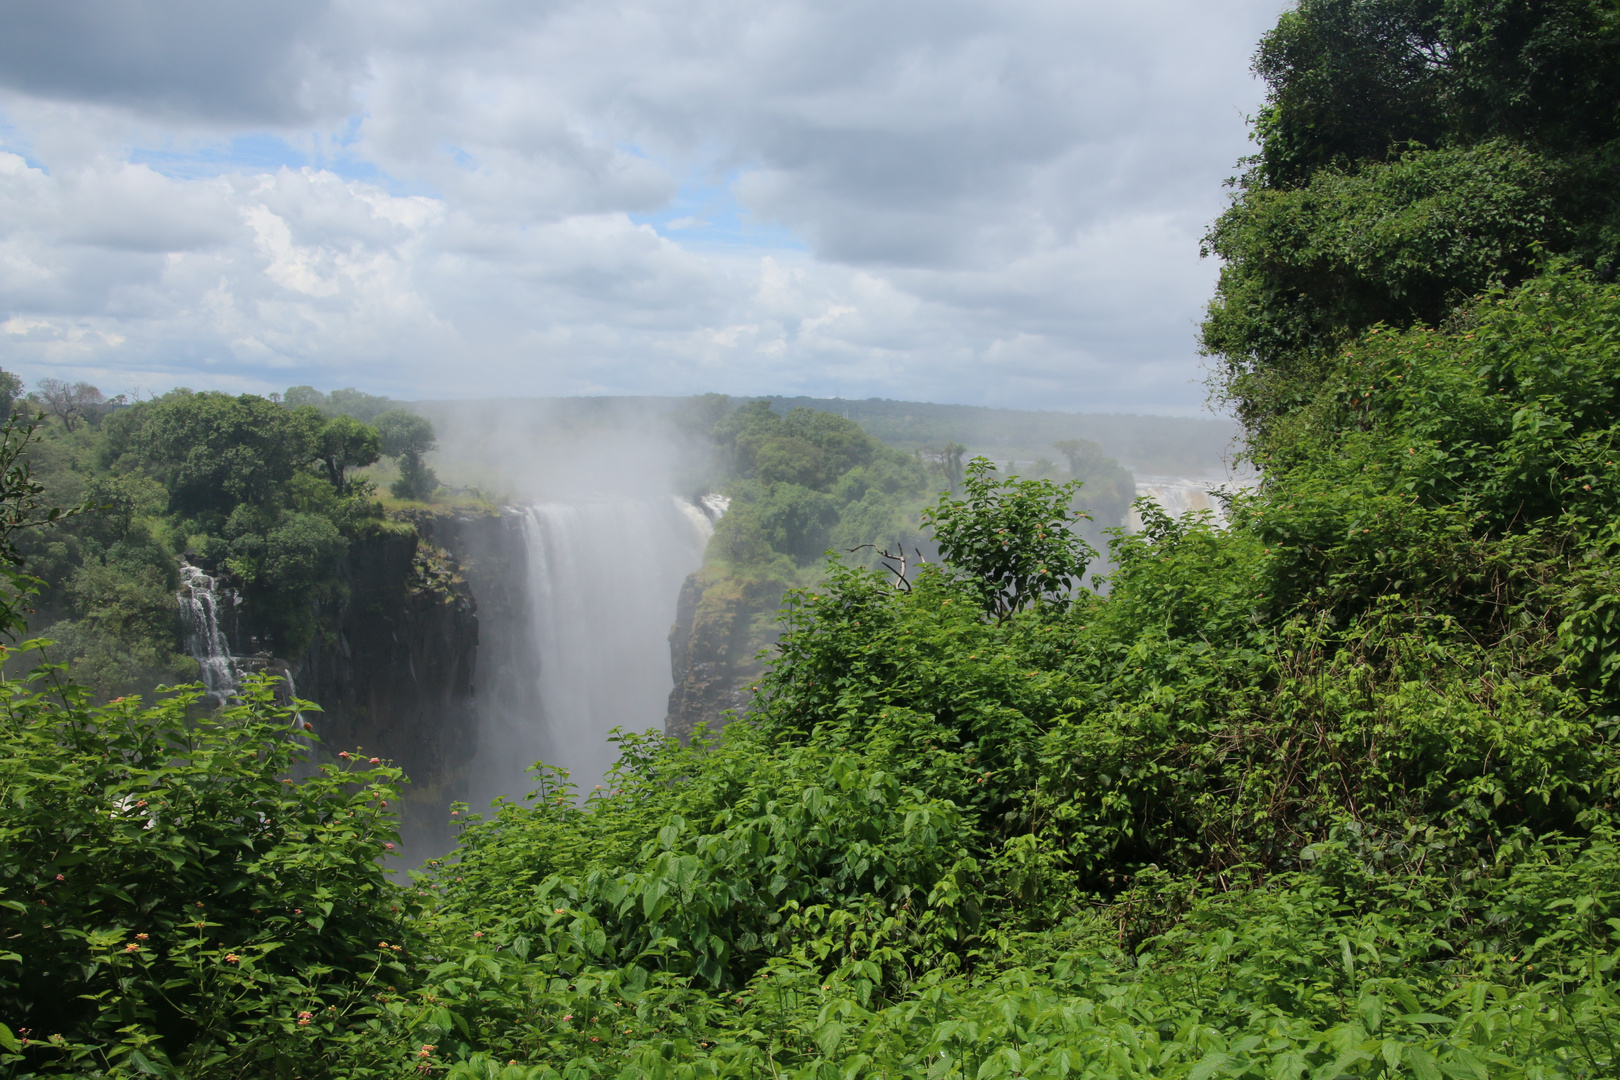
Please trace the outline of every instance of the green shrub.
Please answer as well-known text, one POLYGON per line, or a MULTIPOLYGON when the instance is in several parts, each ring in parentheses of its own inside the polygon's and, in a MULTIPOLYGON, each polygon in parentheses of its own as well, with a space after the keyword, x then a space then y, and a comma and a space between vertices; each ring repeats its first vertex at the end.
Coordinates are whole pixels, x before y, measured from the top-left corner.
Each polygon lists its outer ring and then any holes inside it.
POLYGON ((200 720, 187 717, 199 691, 183 692, 149 708, 132 699, 90 708, 82 691, 57 686, 58 668, 44 667, 24 682, 3 685, 0 754, 0 1005, 5 1074, 98 1071, 192 1075, 292 1075, 320 1068, 374 993, 406 972, 396 947, 413 948, 412 903, 383 877, 381 855, 398 840, 388 806, 399 771, 350 761, 290 778, 303 753, 292 710, 274 705, 271 681, 259 679, 244 692, 245 703, 200 720))

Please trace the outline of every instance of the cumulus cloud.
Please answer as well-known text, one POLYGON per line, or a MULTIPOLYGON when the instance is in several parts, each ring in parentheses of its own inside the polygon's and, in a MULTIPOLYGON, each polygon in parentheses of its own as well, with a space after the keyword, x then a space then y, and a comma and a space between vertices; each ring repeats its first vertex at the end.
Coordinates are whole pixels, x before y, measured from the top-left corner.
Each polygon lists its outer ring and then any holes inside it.
POLYGON ((587 393, 796 392, 1079 408, 1192 411, 1203 401, 1192 334, 1215 269, 1197 259, 1197 237, 1222 204, 1221 182, 1245 148, 1242 114, 1259 100, 1246 60, 1279 0, 1213 6, 1173 0, 1137 4, 828 2, 709 0, 611 5, 503 0, 306 0, 274 6, 119 0, 63 3, 5 6, 0 29, 0 361, 32 380, 50 374, 92 379, 110 390, 188 385, 269 391, 300 381, 409 396, 587 393))

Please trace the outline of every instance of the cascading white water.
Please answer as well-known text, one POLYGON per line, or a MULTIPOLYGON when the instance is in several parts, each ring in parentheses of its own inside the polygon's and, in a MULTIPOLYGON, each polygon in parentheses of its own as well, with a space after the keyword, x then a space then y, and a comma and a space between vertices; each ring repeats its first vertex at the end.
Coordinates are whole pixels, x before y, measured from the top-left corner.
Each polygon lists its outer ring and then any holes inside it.
POLYGON ((240 674, 220 625, 219 610, 221 596, 215 579, 196 566, 182 564, 180 568, 181 586, 177 595, 187 651, 199 663, 203 682, 210 696, 219 704, 224 705, 238 690, 240 674))
POLYGON ((699 498, 699 507, 712 525, 718 522, 728 509, 731 501, 730 497, 717 493, 708 493, 699 498))
MULTIPOLYGON (((312 741, 305 737, 304 733, 314 731, 314 726, 303 712, 295 709, 291 722, 292 728, 300 742, 307 748, 313 745, 312 741)), ((292 668, 288 666, 279 672, 284 688, 285 704, 292 706, 297 701, 297 689, 292 668)))
POLYGON ((683 580, 699 567, 712 526, 708 513, 684 499, 665 496, 548 502, 516 509, 525 542, 528 621, 535 661, 505 677, 534 680, 528 694, 500 695, 503 699, 536 701, 537 715, 507 710, 481 716, 472 798, 475 807, 498 795, 521 796, 533 786, 523 772, 536 760, 567 768, 586 793, 611 767, 617 752, 606 740, 614 726, 637 732, 661 725, 672 686, 668 637, 683 580))
MULTIPOLYGON (((1175 519, 1189 512, 1207 510, 1212 513, 1214 522, 1218 527, 1226 525, 1224 507, 1215 496, 1217 488, 1238 489, 1252 486, 1252 481, 1245 479, 1220 479, 1142 476, 1137 478, 1136 496, 1150 498, 1175 519)), ((1143 524, 1134 510, 1128 515, 1127 526, 1133 530, 1139 530, 1143 524)))

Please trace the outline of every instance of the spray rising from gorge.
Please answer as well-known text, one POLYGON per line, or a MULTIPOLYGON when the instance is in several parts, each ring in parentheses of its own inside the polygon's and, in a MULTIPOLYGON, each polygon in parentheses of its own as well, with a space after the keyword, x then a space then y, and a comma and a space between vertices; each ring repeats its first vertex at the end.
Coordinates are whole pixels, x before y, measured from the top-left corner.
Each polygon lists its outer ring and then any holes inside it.
POLYGON ((479 706, 478 750, 470 785, 473 805, 485 805, 495 797, 520 795, 534 785, 524 773, 535 760, 567 769, 587 791, 611 768, 616 752, 608 737, 615 727, 638 732, 661 723, 672 685, 667 638, 682 581, 699 567, 712 526, 707 516, 687 499, 667 496, 603 497, 537 503, 508 509, 521 533, 525 558, 513 587, 521 589, 532 663, 510 667, 493 677, 479 706))

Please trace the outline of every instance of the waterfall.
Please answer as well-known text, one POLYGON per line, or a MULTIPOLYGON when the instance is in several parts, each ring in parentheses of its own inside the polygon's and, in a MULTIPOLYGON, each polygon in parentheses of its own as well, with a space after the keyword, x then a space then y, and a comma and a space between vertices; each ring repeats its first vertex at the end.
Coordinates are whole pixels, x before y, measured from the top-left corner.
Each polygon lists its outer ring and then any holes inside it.
POLYGON ((729 497, 718 493, 708 493, 700 497, 697 505, 708 520, 712 531, 712 526, 718 522, 728 509, 731 501, 729 497))
POLYGON ((523 773, 536 759, 567 768, 586 793, 609 769, 617 754, 606 738, 614 726, 637 732, 661 726, 673 684, 667 638, 684 578, 699 568, 712 526, 709 508, 667 496, 550 502, 510 509, 522 533, 526 564, 520 570, 526 595, 523 630, 530 636, 531 661, 510 666, 499 678, 522 685, 493 687, 481 700, 479 742, 471 802, 484 806, 496 795, 521 796, 533 786, 523 773))
MULTIPOLYGON (((305 731, 314 731, 314 727, 302 711, 294 709, 291 724, 292 728, 301 744, 308 748, 313 746, 313 742, 304 735, 305 731)), ((293 706, 297 698, 297 689, 291 665, 283 667, 278 673, 283 683, 284 705, 293 706)))
MULTIPOLYGON (((221 599, 216 580, 198 567, 183 563, 180 568, 181 586, 177 595, 187 651, 199 663, 203 682, 209 696, 222 706, 236 693, 239 683, 239 672, 221 627, 219 606, 221 599)), ((235 595, 227 590, 223 595, 230 602, 235 603, 235 595)))
MULTIPOLYGON (((1247 478, 1225 479, 1141 476, 1137 478, 1136 496, 1151 498, 1173 518, 1178 518, 1189 512, 1209 510, 1217 527, 1224 527, 1226 523, 1223 505, 1213 496, 1216 490, 1223 487, 1232 490, 1253 487, 1253 481, 1247 478)), ((1134 510, 1128 515, 1127 526, 1133 530, 1140 530, 1142 523, 1134 510)))

